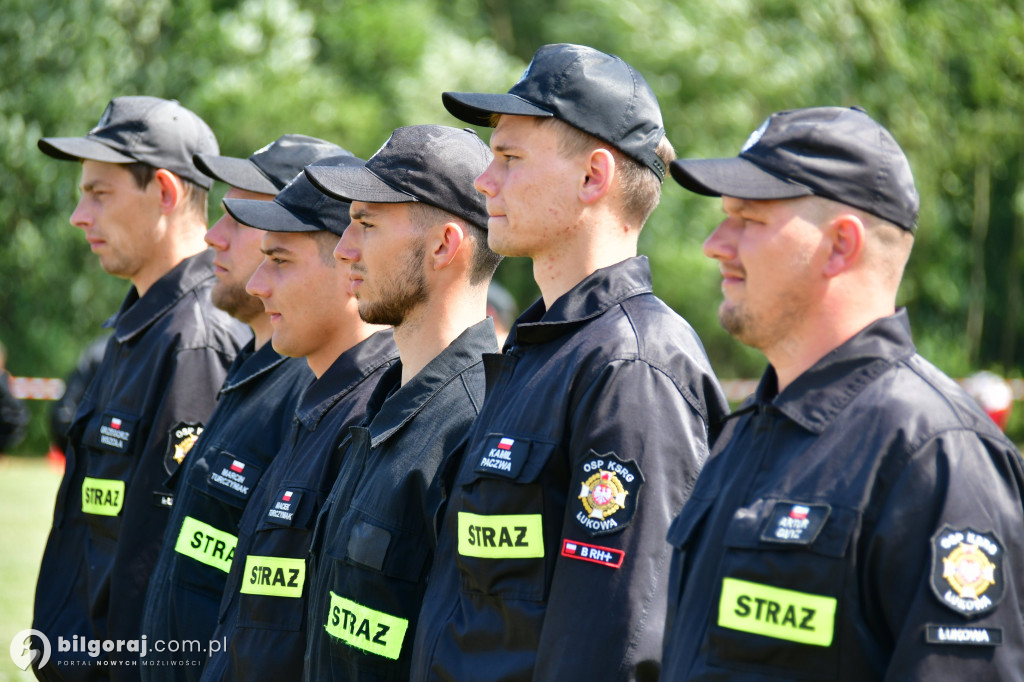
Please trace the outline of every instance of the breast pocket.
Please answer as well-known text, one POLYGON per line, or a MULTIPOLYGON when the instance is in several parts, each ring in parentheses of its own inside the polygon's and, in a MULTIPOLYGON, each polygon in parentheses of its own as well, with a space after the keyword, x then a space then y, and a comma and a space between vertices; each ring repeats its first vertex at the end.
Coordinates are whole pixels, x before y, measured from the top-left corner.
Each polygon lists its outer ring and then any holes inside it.
MULTIPOLYGON (((669 580, 669 595, 675 595, 677 599, 681 599, 683 590, 690 568, 689 559, 692 542, 696 536, 714 502, 714 499, 700 499, 691 497, 680 513, 671 523, 667 536, 667 540, 674 550, 671 565, 669 580)), ((674 613, 670 608, 670 614, 674 613)))
POLYGON ((708 634, 709 660, 713 665, 742 670, 771 671, 792 679, 834 679, 838 673, 838 643, 839 603, 847 584, 853 537, 861 519, 856 510, 816 503, 781 499, 766 499, 736 511, 726 533, 716 616, 708 634))
POLYGON ((321 568, 330 579, 319 582, 323 593, 314 595, 315 604, 312 612, 326 631, 332 669, 338 677, 369 675, 374 679, 408 679, 408 669, 405 663, 396 666, 394 661, 407 658, 425 587, 424 577, 432 552, 422 519, 417 523, 381 519, 373 513, 353 508, 346 516, 338 531, 326 538, 324 562, 321 568))
POLYGON ((513 599, 540 601, 546 598, 545 589, 546 566, 555 562, 556 556, 546 556, 545 525, 549 528, 547 534, 557 534, 562 521, 560 516, 546 524, 544 516, 544 490, 539 478, 557 448, 555 443, 501 434, 490 434, 474 452, 467 451, 456 483, 459 508, 453 510, 457 533, 456 556, 464 590, 513 599))
POLYGON ((85 427, 82 439, 85 449, 85 473, 81 493, 81 509, 94 534, 115 541, 119 534, 126 489, 138 460, 138 451, 144 439, 140 419, 135 415, 115 409, 93 413, 85 427))
POLYGON ((307 558, 318 504, 316 491, 294 486, 281 486, 263 512, 248 553, 244 558, 239 601, 239 626, 286 631, 299 631, 303 625, 307 594, 307 558))
POLYGON ((174 571, 174 583, 186 586, 206 596, 205 601, 219 601, 234 556, 240 517, 262 473, 262 467, 245 456, 233 454, 215 447, 203 452, 190 466, 187 484, 188 494, 181 496, 179 503, 186 503, 180 527, 175 530, 175 552, 190 559, 182 570, 174 571))

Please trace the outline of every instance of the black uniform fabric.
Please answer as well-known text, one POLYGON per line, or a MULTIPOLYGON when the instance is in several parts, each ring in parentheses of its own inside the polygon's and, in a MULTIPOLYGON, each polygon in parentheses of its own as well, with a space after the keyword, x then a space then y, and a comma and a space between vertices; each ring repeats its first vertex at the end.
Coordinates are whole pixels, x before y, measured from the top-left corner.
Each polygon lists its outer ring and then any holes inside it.
POLYGON ((89 343, 78 358, 75 369, 65 378, 65 390, 61 398, 53 403, 49 410, 50 440, 63 454, 67 447, 67 434, 74 419, 78 406, 102 361, 109 338, 109 334, 104 334, 89 343))
POLYGON ((652 294, 648 261, 641 256, 595 272, 546 309, 540 300, 518 319, 505 354, 485 356, 488 395, 474 425, 448 502, 414 643, 412 674, 413 680, 648 679, 658 674, 670 553, 664 534, 686 500, 707 455, 712 426, 727 413, 727 404, 699 340, 687 323, 652 294))
POLYGON ((219 606, 233 555, 241 516, 262 475, 291 432, 300 396, 315 378, 304 358, 284 358, 267 342, 257 351, 251 341, 232 367, 221 390, 219 402, 204 431, 175 476, 175 502, 148 593, 141 631, 149 639, 149 653, 141 671, 142 680, 198 680, 208 656, 207 645, 216 627, 219 606), (166 646, 170 641, 199 641, 202 646, 171 652, 177 646, 166 646))
MULTIPOLYGON (((217 393, 238 350, 252 337, 249 329, 212 305, 209 294, 214 282, 211 250, 184 260, 159 280, 140 298, 133 286, 112 323, 114 331, 96 375, 80 404, 69 432, 65 474, 56 499, 53 524, 44 553, 36 590, 33 627, 51 638, 81 636, 89 640, 138 640, 144 596, 157 558, 172 498, 164 483, 195 434, 214 410, 217 393)), ((137 666, 113 666, 101 669, 61 664, 61 659, 95 661, 87 653, 62 652, 54 645, 52 661, 37 675, 49 679, 138 679, 137 666)), ((108 655, 119 660, 138 658, 138 654, 125 651, 108 655)))
POLYGON ((665 645, 664 678, 674 680, 962 680, 1021 680, 1024 673, 1022 494, 1024 479, 1020 455, 991 421, 957 385, 915 353, 904 310, 870 325, 777 393, 774 370, 769 367, 751 402, 729 420, 686 508, 673 524, 668 538, 674 547, 670 616, 665 645))
POLYGON ((488 319, 466 330, 407 383, 401 386, 401 363, 391 368, 375 389, 364 424, 351 429, 346 445, 346 461, 321 514, 311 555, 311 605, 307 633, 305 680, 408 680, 412 641, 425 587, 424 579, 434 550, 434 513, 441 500, 440 481, 436 474, 444 459, 452 457, 478 413, 484 397, 483 354, 497 352, 493 323, 488 319))
POLYGON ((0 451, 17 446, 24 439, 25 431, 29 421, 29 415, 28 410, 22 402, 14 396, 9 387, 10 376, 0 368, 0 451))
POLYGON ((339 445, 349 427, 362 422, 373 387, 398 356, 391 331, 381 331, 341 354, 326 372, 311 384, 298 403, 297 421, 286 444, 265 471, 241 519, 234 559, 226 583, 214 638, 227 646, 207 660, 202 680, 300 680, 306 641, 305 621, 309 591, 306 561, 317 515, 328 495, 341 466, 339 445))

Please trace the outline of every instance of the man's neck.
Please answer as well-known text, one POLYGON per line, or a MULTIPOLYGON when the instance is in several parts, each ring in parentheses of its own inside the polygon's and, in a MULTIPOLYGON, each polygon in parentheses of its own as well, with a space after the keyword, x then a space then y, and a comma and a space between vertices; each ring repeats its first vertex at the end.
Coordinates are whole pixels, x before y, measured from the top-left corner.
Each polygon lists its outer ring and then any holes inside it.
POLYGON ((130 278, 138 293, 140 298, 160 279, 183 261, 206 250, 207 246, 200 233, 196 232, 194 238, 180 239, 169 243, 148 261, 140 271, 130 278))
POLYGON ((567 249, 554 249, 533 257, 533 270, 534 278, 541 292, 546 308, 550 308, 556 300, 598 270, 624 261, 637 255, 636 240, 627 240, 613 244, 593 241, 585 244, 581 248, 567 249))
POLYGON ((468 289, 463 286, 456 291, 454 287, 446 291, 434 291, 428 301, 410 314, 405 321, 394 329, 394 337, 402 363, 402 385, 406 384, 468 328, 484 320, 486 316, 486 285, 468 289))

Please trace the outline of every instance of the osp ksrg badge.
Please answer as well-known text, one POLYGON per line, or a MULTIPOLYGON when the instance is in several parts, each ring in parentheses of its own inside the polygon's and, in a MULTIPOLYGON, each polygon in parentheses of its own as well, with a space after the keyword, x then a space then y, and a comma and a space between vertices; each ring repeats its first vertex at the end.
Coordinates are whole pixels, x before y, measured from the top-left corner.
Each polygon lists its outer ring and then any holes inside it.
POLYGON ((164 460, 165 468, 168 474, 173 473, 182 462, 204 429, 202 423, 195 423, 179 422, 170 429, 168 435, 168 445, 164 460))
POLYGON ((599 455, 591 450, 588 457, 578 465, 575 476, 580 506, 575 515, 577 523, 592 536, 614 533, 623 529, 632 521, 637 505, 637 496, 644 481, 643 475, 634 461, 622 461, 613 453, 599 455))
POLYGON ((981 533, 970 528, 958 529, 945 525, 932 539, 933 563, 931 577, 931 590, 945 606, 967 617, 974 617, 993 610, 1005 593, 1003 547, 995 533, 981 533))

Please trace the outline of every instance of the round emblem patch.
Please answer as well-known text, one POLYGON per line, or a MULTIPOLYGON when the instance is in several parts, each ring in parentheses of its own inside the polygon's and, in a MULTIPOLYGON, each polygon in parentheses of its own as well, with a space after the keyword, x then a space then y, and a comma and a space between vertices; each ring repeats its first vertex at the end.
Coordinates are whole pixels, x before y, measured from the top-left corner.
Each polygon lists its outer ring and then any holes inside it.
POLYGON ((636 507, 636 496, 644 479, 635 461, 624 462, 613 453, 598 455, 591 451, 589 456, 577 467, 578 495, 581 505, 575 516, 578 524, 592 535, 603 535, 621 530, 631 521, 636 507))
POLYGON ((942 603, 950 609, 969 617, 979 615, 993 609, 1003 596, 1003 547, 995 533, 981 533, 970 528, 956 529, 946 525, 932 540, 933 567, 931 581, 932 590, 942 603))

